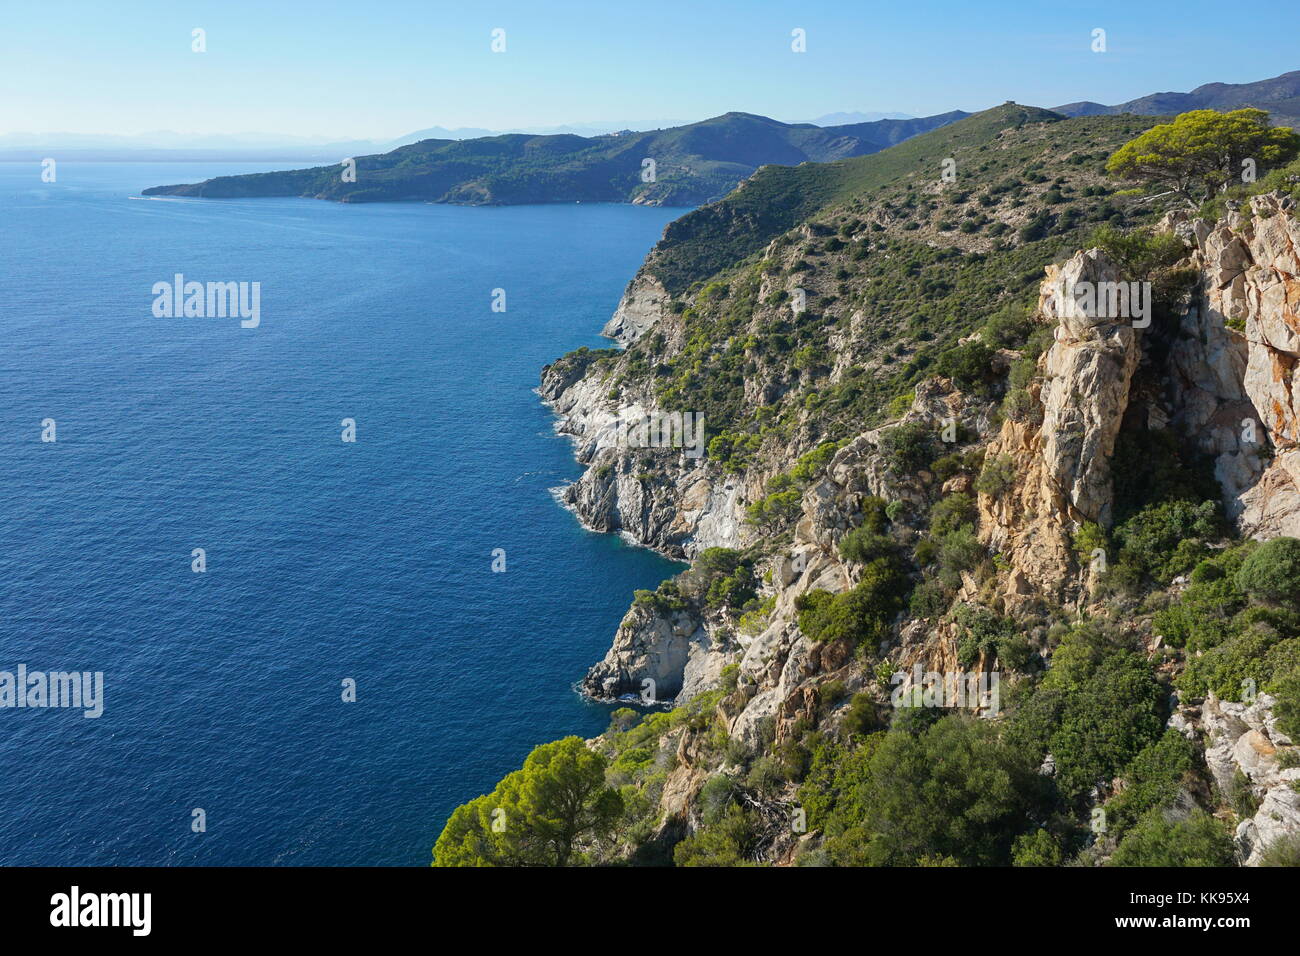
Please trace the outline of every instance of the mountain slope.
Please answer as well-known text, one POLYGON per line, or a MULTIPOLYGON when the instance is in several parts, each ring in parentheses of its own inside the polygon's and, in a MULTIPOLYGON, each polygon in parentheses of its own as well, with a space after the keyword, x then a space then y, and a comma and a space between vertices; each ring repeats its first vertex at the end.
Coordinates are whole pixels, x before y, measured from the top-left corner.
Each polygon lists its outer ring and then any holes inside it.
MULTIPOLYGON (((1106 177, 1106 156, 1157 121, 1133 115, 1070 118, 1005 106, 865 160, 782 171, 779 189, 743 195, 775 174, 765 169, 724 202, 728 215, 685 218, 733 225, 734 257, 715 265, 703 227, 663 240, 632 285, 671 282, 626 350, 576 351, 544 369, 541 389, 587 471, 562 496, 586 524, 693 561, 690 570, 634 598, 608 652, 581 685, 593 698, 674 698, 671 712, 616 710, 608 732, 587 743, 623 813, 615 826, 580 845, 582 862, 695 865, 1297 865, 1300 848, 1300 560, 1300 480, 1297 312, 1288 290, 1300 274, 1300 163, 1269 175, 1290 192, 1224 196, 1222 218, 1196 219, 1106 177), (1062 288, 1151 282, 1147 320, 1062 309, 1062 288), (628 423, 703 415, 706 456, 629 437, 628 423), (787 206, 806 211, 764 242, 787 206), (956 181, 939 179, 938 156, 955 160, 956 181)), ((434 852, 440 866, 494 861, 494 844, 480 832, 504 794, 494 790, 453 817, 434 852)), ((531 822, 512 818, 505 845, 531 822)))
POLYGON ((957 111, 926 118, 882 121, 823 128, 808 124, 787 124, 752 114, 732 113, 690 125, 662 130, 596 136, 510 134, 466 140, 426 140, 381 154, 356 158, 356 182, 344 182, 342 165, 218 178, 199 183, 150 187, 143 194, 227 198, 267 196, 304 196, 354 202, 397 200, 505 204, 545 202, 631 202, 668 205, 695 205, 724 195, 763 164, 820 163, 873 153, 968 115, 957 111), (646 159, 655 161, 653 181, 642 181, 646 159))
POLYGON ((679 292, 723 267, 755 253, 775 236, 830 204, 855 194, 868 194, 906 176, 939 178, 942 162, 960 150, 992 142, 1006 129, 1016 129, 1030 123, 1056 122, 1063 118, 1049 111, 1010 103, 968 116, 877 154, 817 166, 763 168, 742 184, 741 188, 722 200, 694 211, 670 224, 642 270, 655 276, 669 292, 679 292))
POLYGON ((1269 111, 1275 126, 1300 126, 1300 71, 1292 71, 1276 77, 1244 84, 1211 83, 1200 86, 1189 93, 1166 92, 1152 94, 1112 106, 1086 101, 1057 106, 1054 111, 1067 116, 1110 115, 1129 113, 1140 115, 1171 115, 1196 109, 1213 109, 1225 111, 1246 107, 1254 107, 1269 111))

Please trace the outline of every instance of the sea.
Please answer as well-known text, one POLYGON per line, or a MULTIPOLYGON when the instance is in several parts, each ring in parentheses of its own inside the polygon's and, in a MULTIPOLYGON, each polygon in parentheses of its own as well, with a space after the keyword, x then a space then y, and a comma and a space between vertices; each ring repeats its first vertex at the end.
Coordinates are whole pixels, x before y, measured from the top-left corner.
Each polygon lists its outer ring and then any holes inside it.
POLYGON ((606 650, 635 588, 652 588, 680 567, 614 536, 586 532, 553 494, 581 472, 535 391, 542 365, 579 346, 607 347, 597 333, 644 256, 679 210, 608 204, 464 207, 416 203, 348 204, 293 198, 214 200, 140 197, 145 187, 283 167, 287 164, 59 162, 52 183, 40 164, 0 162, 0 706, 7 674, 27 680, 0 707, 0 865, 425 865, 449 813, 518 767, 533 746, 571 734, 592 736, 606 728, 611 708, 582 700, 573 685, 606 650), (186 315, 168 290, 177 283, 239 283, 257 315, 186 315))

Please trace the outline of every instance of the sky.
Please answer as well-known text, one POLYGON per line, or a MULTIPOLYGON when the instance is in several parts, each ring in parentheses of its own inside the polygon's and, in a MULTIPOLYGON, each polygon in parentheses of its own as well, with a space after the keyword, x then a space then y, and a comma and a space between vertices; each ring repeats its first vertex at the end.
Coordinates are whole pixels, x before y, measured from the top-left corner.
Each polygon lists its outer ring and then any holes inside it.
POLYGON ((1300 4, 1228 5, 1197 0, 1100 2, 973 0, 714 2, 707 0, 533 0, 522 2, 387 0, 352 2, 277 0, 131 0, 79 2, 7 0, 0 14, 0 131, 138 134, 158 130, 212 134, 264 132, 326 139, 390 139, 428 126, 504 128, 604 121, 698 120, 736 109, 801 122, 835 111, 898 111, 920 116, 960 109, 975 111, 1009 100, 1048 107, 1085 99, 1111 104, 1159 91, 1185 91, 1207 82, 1249 82, 1300 68, 1300 4), (792 52, 792 30, 805 31, 806 53, 792 52), (206 52, 193 52, 192 30, 206 31, 206 52), (505 30, 505 53, 491 52, 494 29, 505 30), (1106 30, 1106 52, 1093 52, 1093 30, 1106 30))

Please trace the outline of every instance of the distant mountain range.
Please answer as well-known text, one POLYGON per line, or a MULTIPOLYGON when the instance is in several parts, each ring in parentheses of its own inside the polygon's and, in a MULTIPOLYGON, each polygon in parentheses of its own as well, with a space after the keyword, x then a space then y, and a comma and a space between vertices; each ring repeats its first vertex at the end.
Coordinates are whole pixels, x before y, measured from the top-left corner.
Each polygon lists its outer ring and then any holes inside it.
POLYGON ((439 126, 415 131, 392 140, 350 139, 331 140, 326 138, 257 133, 223 134, 180 133, 166 130, 132 135, 58 132, 48 133, 17 132, 0 135, 0 161, 35 161, 51 155, 61 158, 106 161, 280 161, 300 163, 306 161, 337 162, 343 158, 380 153, 423 140, 432 139, 460 140, 495 136, 504 133, 600 135, 626 128, 626 124, 601 123, 501 131, 476 128, 447 128, 439 126))
POLYGON ((823 127, 855 124, 876 121, 886 119, 915 119, 911 114, 892 112, 834 112, 810 121, 812 124, 823 127))
POLYGON ((506 134, 465 140, 431 138, 381 154, 356 157, 356 182, 345 181, 341 164, 289 171, 214 178, 205 182, 153 187, 143 194, 209 197, 306 196, 352 202, 410 200, 480 204, 599 201, 670 205, 696 205, 725 195, 760 166, 827 162, 872 153, 969 115, 958 111, 917 119, 890 119, 831 127, 785 123, 752 114, 734 112, 697 123, 655 131, 613 133, 599 136, 506 134))
POLYGON ((1188 93, 1167 92, 1155 93, 1113 106, 1086 101, 1055 107, 1053 111, 1071 117, 1090 115, 1115 115, 1125 113, 1144 115, 1172 115, 1196 109, 1231 110, 1249 106, 1269 111, 1274 125, 1300 127, 1300 71, 1292 71, 1276 77, 1255 82, 1241 84, 1211 83, 1200 86, 1188 93))
MULTIPOLYGON (((599 136, 631 130, 659 130, 687 125, 685 120, 660 120, 652 121, 611 121, 498 129, 433 126, 389 140, 357 139, 330 140, 326 138, 259 133, 221 134, 180 133, 168 130, 130 135, 59 132, 47 133, 19 132, 0 134, 0 161, 38 161, 48 156, 85 161, 143 161, 336 162, 343 158, 381 153, 428 139, 465 140, 510 134, 599 136)), ((886 119, 912 119, 907 113, 831 113, 810 122, 818 126, 850 125, 886 119)))
MULTIPOLYGON (((463 138, 459 134, 485 131, 434 128, 409 134, 419 140, 365 155, 334 143, 329 165, 287 171, 213 178, 204 182, 150 187, 143 194, 222 198, 268 196, 303 196, 351 202, 415 200, 475 204, 506 204, 552 202, 627 202, 662 205, 698 205, 723 197, 763 165, 795 166, 804 163, 825 163, 871 154, 971 115, 960 110, 923 118, 885 118, 822 126, 823 121, 879 114, 828 114, 815 123, 788 123, 737 111, 696 123, 640 132, 625 130, 584 136, 572 132, 512 133, 463 138), (345 156, 355 155, 356 178, 349 182, 340 163, 345 156)), ((1197 108, 1232 109, 1250 105, 1271 111, 1276 124, 1300 126, 1300 70, 1247 84, 1211 83, 1187 93, 1158 93, 1113 106, 1086 101, 1058 106, 1051 112, 1066 117, 1118 114, 1169 115, 1197 108)))

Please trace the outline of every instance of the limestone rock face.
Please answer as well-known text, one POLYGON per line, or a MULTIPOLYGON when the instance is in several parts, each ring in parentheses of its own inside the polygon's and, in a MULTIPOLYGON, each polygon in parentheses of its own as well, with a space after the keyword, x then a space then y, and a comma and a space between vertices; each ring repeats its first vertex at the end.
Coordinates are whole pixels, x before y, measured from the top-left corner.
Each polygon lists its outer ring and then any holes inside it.
POLYGON ((576 378, 557 368, 544 376, 539 394, 559 416, 554 428, 573 442, 577 461, 587 467, 580 479, 558 490, 558 497, 590 530, 622 533, 635 542, 679 559, 688 559, 707 547, 741 547, 750 530, 744 523, 745 505, 754 492, 744 478, 711 465, 706 456, 692 457, 685 448, 635 448, 620 444, 620 422, 634 422, 658 412, 652 396, 633 394, 611 398, 609 384, 593 371, 576 378), (647 470, 642 461, 652 455, 657 467, 647 470))
POLYGON ((1162 399, 1132 410, 1135 371, 1153 356, 1144 354, 1144 336, 1131 319, 1103 317, 1069 306, 1058 290, 1125 279, 1098 249, 1078 253, 1061 268, 1048 267, 1037 310, 1040 321, 1055 323, 1055 342, 1041 360, 1042 386, 1029 392, 1042 406, 1041 426, 1007 419, 985 460, 1006 459, 1016 477, 1004 495, 980 494, 981 538, 1038 589, 1062 601, 1081 596, 1085 574, 1069 547, 1071 533, 1088 520, 1107 527, 1112 518, 1113 479, 1110 461, 1124 415, 1140 411, 1150 428, 1175 427, 1213 457, 1227 512, 1243 533, 1259 538, 1300 534, 1300 394, 1295 387, 1295 370, 1300 361, 1300 227, 1287 198, 1272 194, 1253 198, 1249 215, 1237 211, 1216 224, 1171 212, 1161 225, 1195 246, 1185 263, 1197 273, 1197 283, 1168 347, 1166 365, 1152 370, 1166 390, 1162 399))
POLYGON ((627 287, 613 315, 603 328, 602 334, 614 340, 621 346, 625 347, 635 342, 651 328, 664 315, 671 297, 660 281, 648 272, 642 272, 637 275, 627 287))
POLYGON ((982 540, 1005 556, 1013 568, 1049 594, 1065 597, 1078 591, 1078 574, 1069 546, 1071 533, 1084 521, 1110 525, 1113 487, 1110 460, 1129 398, 1129 389, 1140 355, 1133 318, 1090 314, 1108 310, 1072 307, 1068 289, 1120 281, 1117 269, 1099 249, 1075 254, 1062 268, 1048 267, 1037 312, 1041 321, 1055 323, 1055 342, 1040 361, 1044 381, 1034 396, 1042 406, 1041 426, 1008 419, 986 454, 986 462, 1002 459, 1017 473, 1014 485, 1001 495, 979 494, 982 540))
POLYGON ((1229 793, 1240 773, 1261 802, 1254 816, 1239 823, 1236 834, 1246 865, 1258 865, 1267 849, 1278 840, 1300 835, 1300 795, 1292 786, 1300 778, 1300 768, 1282 769, 1280 757, 1283 749, 1293 749, 1293 742, 1277 728, 1274 712, 1275 698, 1261 693, 1253 703, 1245 704, 1207 699, 1201 710, 1201 724, 1206 733, 1206 762, 1221 792, 1229 793))
POLYGON ((624 618, 604 659, 592 667, 582 682, 584 692, 595 699, 612 700, 627 694, 648 695, 651 689, 644 681, 653 681, 653 699, 657 701, 685 700, 715 684, 726 658, 727 646, 718 644, 703 622, 688 612, 663 615, 650 608, 634 606, 624 618))
POLYGON ((1198 247, 1192 262, 1201 270, 1202 290, 1183 320, 1184 337, 1175 345, 1173 356, 1183 411, 1181 425, 1196 436, 1204 450, 1214 455, 1228 510, 1244 533, 1260 538, 1300 534, 1300 397, 1295 388, 1295 369, 1300 360, 1300 227, 1288 198, 1270 194, 1253 197, 1249 215, 1237 212, 1213 226, 1198 219, 1193 225, 1198 247))

